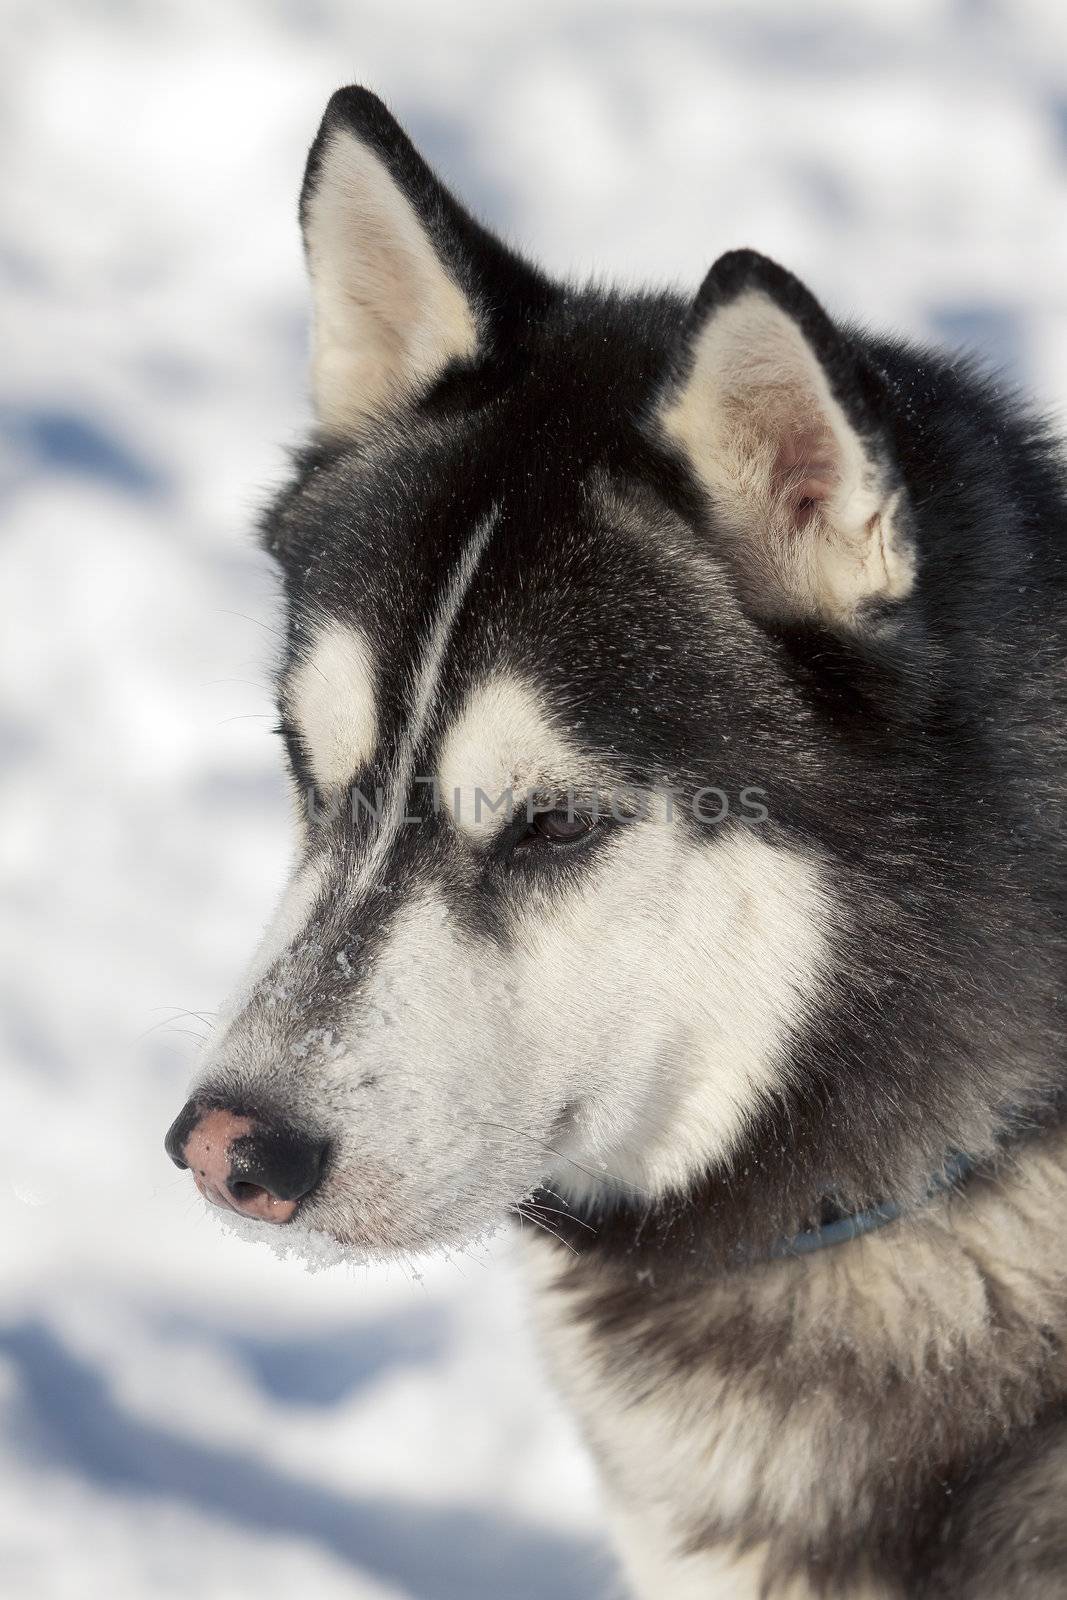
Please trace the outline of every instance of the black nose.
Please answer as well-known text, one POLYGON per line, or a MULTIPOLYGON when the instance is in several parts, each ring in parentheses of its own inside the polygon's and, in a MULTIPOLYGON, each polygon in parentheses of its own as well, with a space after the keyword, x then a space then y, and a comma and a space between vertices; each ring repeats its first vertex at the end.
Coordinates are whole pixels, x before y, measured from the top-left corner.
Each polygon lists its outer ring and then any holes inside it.
POLYGON ((165 1136, 165 1150, 180 1168, 191 1168, 198 1188, 210 1201, 268 1221, 290 1221, 298 1203, 315 1188, 321 1177, 327 1150, 326 1142, 291 1127, 259 1121, 255 1115, 216 1104, 188 1102, 165 1136))
POLYGON ((227 1183, 232 1195, 252 1187, 262 1188, 278 1200, 295 1202, 307 1196, 319 1183, 327 1144, 288 1128, 264 1127, 235 1138, 230 1145, 230 1168, 227 1183))
POLYGON ((183 1170, 189 1165, 184 1158, 185 1145, 204 1108, 190 1098, 170 1126, 165 1136, 164 1147, 167 1154, 174 1163, 183 1170))

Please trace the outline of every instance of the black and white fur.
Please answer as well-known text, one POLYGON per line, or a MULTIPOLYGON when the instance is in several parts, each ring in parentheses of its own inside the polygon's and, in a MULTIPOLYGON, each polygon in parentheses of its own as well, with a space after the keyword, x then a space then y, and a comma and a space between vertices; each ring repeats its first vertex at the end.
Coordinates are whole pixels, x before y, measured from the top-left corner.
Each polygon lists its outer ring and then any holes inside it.
POLYGON ((1065 1082, 1067 494, 1061 457, 1043 424, 964 362, 836 325, 788 272, 748 250, 723 256, 693 299, 555 284, 479 226, 432 174, 379 101, 354 88, 333 97, 309 159, 300 209, 313 287, 315 436, 266 522, 265 541, 284 578, 288 620, 277 699, 300 806, 294 880, 196 1092, 307 1128, 331 1146, 327 1173, 288 1227, 375 1255, 463 1245, 517 1210, 544 1224, 525 1244, 550 1357, 600 1462, 633 1592, 647 1600, 817 1596, 1048 1600, 1067 1592, 1067 1149, 1059 1120, 1065 1082), (847 1210, 893 1198, 906 1215, 871 1237, 808 1257, 767 1260, 777 1242, 812 1224, 829 1193, 847 1210), (977 1176, 932 1200, 928 1185, 952 1151, 974 1158, 977 1176), (581 828, 554 832, 532 814, 581 794, 581 828), (726 819, 707 826, 694 799, 712 785, 732 801, 726 819), (515 807, 474 817, 477 789, 515 807), (652 798, 611 816, 617 790, 652 798))

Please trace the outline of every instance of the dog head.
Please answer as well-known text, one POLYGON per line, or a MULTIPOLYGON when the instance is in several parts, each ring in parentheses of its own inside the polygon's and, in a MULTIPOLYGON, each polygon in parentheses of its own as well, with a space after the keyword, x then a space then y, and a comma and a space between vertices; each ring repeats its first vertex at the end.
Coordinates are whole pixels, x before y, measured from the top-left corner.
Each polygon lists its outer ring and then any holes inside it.
POLYGON ((213 1200, 377 1254, 466 1242, 541 1188, 563 1209, 605 1192, 663 1195, 742 1159, 749 1129, 792 1089, 798 1040, 825 1002, 844 914, 816 821, 846 760, 791 651, 798 635, 882 649, 914 578, 907 512, 871 373, 801 285, 749 251, 723 257, 691 304, 669 295, 626 296, 552 283, 474 221, 430 171, 381 104, 362 90, 334 96, 310 155, 300 208, 314 299, 313 389, 318 431, 266 523, 265 540, 284 580, 288 627, 277 679, 278 714, 297 801, 298 848, 291 886, 167 1147, 213 1200))

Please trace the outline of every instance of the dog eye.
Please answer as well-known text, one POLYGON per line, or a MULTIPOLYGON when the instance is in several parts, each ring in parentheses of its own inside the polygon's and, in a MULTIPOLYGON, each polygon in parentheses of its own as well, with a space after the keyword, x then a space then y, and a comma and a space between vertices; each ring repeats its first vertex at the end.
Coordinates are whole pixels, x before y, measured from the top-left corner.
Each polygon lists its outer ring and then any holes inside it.
POLYGON ((562 847, 577 845, 591 836, 599 827, 599 819, 592 814, 559 810, 542 812, 532 818, 525 833, 517 840, 516 849, 524 849, 539 845, 562 847))

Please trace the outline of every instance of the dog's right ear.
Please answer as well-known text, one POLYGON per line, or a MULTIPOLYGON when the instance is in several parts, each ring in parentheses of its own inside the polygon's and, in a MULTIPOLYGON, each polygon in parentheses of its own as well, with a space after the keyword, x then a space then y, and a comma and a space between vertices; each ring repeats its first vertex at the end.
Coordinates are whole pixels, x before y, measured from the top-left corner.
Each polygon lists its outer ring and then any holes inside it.
POLYGON ((744 250, 727 253, 712 267, 693 304, 675 370, 658 402, 657 424, 706 492, 723 549, 752 608, 770 618, 821 621, 854 631, 886 617, 914 588, 916 565, 909 504, 883 417, 887 399, 884 382, 803 285, 783 268, 755 252, 744 250))
POLYGON ((325 435, 355 438, 369 423, 424 393, 453 364, 474 362, 491 344, 493 305, 512 304, 521 286, 545 287, 536 274, 474 221, 430 170, 381 101, 364 89, 350 86, 333 94, 309 155, 300 202, 300 214, 313 294, 312 390, 316 412, 325 435))

